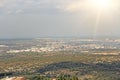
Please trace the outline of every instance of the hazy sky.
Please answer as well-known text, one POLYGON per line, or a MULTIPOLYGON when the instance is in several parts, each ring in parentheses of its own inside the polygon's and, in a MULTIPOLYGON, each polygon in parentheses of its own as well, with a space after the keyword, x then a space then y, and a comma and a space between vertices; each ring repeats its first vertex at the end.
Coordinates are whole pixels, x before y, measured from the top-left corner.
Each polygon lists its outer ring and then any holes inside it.
POLYGON ((97 35, 114 36, 118 36, 119 38, 120 32, 120 0, 109 0, 112 2, 108 5, 110 6, 100 6, 99 9, 97 5, 96 7, 96 3, 92 3, 91 1, 93 0, 0 0, 0 38, 29 38, 34 37, 39 38, 37 37, 52 36, 93 36, 97 35))

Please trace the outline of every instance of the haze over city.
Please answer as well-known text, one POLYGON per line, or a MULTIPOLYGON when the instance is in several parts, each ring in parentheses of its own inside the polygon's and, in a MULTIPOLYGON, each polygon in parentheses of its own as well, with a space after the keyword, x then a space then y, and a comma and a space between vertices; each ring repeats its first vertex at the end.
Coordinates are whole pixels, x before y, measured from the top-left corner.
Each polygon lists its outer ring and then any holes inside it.
POLYGON ((119 37, 120 33, 120 22, 119 24, 120 18, 120 4, 119 6, 120 1, 118 0, 96 0, 98 1, 92 0, 0 0, 0 38, 34 38, 43 37, 54 36, 52 37, 59 36, 91 36, 95 37, 99 35, 100 36, 115 36, 119 37))
POLYGON ((0 80, 120 80, 120 0, 0 0, 0 80))

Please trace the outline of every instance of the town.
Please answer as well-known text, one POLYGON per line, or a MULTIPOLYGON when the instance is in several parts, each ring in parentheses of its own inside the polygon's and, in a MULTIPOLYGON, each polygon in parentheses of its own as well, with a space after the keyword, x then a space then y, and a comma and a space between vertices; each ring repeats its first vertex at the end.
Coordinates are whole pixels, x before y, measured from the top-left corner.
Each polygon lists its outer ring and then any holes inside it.
POLYGON ((24 40, 20 40, 13 42, 14 40, 13 41, 11 40, 10 42, 4 41, 0 41, 0 53, 4 52, 7 53, 14 53, 29 52, 47 52, 62 51, 74 51, 89 52, 89 50, 96 49, 111 49, 115 50, 113 49, 119 50, 120 48, 120 39, 85 39, 75 38, 77 39, 71 38, 66 39, 62 38, 64 39, 59 38, 61 39, 47 38, 41 38, 39 39, 24 40))

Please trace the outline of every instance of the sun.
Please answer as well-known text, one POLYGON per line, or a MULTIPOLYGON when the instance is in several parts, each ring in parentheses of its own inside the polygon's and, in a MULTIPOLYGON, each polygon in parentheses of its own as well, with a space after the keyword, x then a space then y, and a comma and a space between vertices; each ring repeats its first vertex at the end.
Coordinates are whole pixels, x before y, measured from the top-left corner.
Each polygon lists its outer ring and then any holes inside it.
POLYGON ((109 0, 96 0, 96 4, 100 7, 104 7, 109 6, 109 0))
POLYGON ((105 8, 109 8, 111 5, 112 4, 111 0, 91 0, 92 5, 95 7, 103 9, 105 8))

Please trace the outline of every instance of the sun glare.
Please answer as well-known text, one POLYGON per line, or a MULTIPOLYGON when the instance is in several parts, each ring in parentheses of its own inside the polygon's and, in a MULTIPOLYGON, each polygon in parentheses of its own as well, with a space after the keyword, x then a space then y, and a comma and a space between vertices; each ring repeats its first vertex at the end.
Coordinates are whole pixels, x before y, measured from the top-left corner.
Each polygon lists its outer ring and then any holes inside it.
POLYGON ((98 8, 109 8, 110 7, 112 2, 110 1, 112 0, 90 0, 92 1, 92 5, 93 5, 98 8))
MULTIPOLYGON (((90 4, 90 5, 92 8, 93 9, 97 10, 96 16, 96 20, 94 28, 94 37, 96 37, 98 29, 99 29, 99 24, 101 20, 101 16, 104 14, 106 14, 110 11, 113 11, 111 10, 114 5, 113 2, 113 0, 89 0, 90 4)), ((102 18, 103 19, 106 17, 102 18)))

